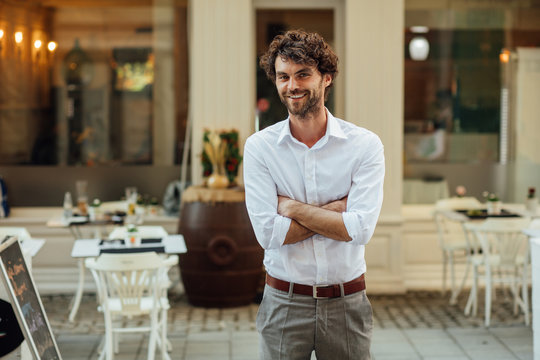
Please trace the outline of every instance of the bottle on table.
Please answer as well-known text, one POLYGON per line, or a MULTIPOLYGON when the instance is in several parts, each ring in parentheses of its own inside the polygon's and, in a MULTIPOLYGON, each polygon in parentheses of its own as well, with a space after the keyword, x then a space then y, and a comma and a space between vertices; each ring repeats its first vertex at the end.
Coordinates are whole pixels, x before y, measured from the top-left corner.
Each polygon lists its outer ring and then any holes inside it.
POLYGON ((538 199, 536 196, 534 187, 529 187, 526 202, 526 209, 528 212, 532 214, 536 214, 538 206, 538 199))
POLYGON ((63 207, 63 216, 66 220, 72 217, 73 213, 73 204, 71 194, 70 192, 66 192, 64 196, 63 207))

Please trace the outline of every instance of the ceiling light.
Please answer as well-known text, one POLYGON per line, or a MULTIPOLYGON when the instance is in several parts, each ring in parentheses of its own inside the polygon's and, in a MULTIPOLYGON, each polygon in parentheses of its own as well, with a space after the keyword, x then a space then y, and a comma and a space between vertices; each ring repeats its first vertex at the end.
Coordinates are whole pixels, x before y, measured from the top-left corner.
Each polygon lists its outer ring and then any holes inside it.
POLYGON ((411 26, 410 29, 411 32, 414 33, 427 33, 429 30, 430 29, 426 26, 411 26))
POLYGON ((420 61, 426 60, 428 56, 429 52, 429 43, 425 37, 421 36, 416 36, 410 41, 409 46, 409 52, 410 56, 413 60, 420 61))

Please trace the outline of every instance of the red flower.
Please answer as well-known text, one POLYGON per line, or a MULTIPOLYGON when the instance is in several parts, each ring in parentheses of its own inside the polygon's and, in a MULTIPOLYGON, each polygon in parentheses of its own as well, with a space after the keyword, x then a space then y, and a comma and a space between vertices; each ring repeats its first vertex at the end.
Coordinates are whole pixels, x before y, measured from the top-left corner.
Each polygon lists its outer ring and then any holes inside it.
POLYGON ((259 98, 257 102, 257 109, 261 112, 265 112, 269 109, 270 105, 269 101, 265 98, 259 98))

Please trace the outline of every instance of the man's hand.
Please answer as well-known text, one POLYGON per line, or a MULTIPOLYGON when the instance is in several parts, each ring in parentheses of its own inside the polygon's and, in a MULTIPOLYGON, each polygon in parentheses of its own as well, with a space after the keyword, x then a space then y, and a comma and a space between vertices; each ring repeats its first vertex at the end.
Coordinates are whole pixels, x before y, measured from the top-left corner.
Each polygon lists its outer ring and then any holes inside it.
POLYGON ((294 206, 296 201, 284 196, 278 196, 278 214, 279 214, 285 217, 289 217, 290 219, 290 208, 294 206))
POLYGON ((323 209, 325 209, 340 213, 345 212, 347 209, 347 200, 348 196, 345 196, 344 198, 334 201, 322 206, 323 209))
MULTIPOLYGON (((296 203, 303 204, 284 196, 278 196, 278 214, 287 217, 291 217, 290 215, 292 212, 296 203)), ((336 200, 322 206, 321 208, 332 211, 340 213, 347 211, 347 195, 343 199, 336 200)))

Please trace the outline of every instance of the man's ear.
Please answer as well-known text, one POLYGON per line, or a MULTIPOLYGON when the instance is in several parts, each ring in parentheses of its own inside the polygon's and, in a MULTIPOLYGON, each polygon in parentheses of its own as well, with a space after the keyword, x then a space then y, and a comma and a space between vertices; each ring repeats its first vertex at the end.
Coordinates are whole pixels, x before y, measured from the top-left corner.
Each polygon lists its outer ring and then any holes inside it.
POLYGON ((331 84, 332 80, 332 76, 329 74, 327 73, 323 75, 323 79, 325 87, 327 87, 331 84))

